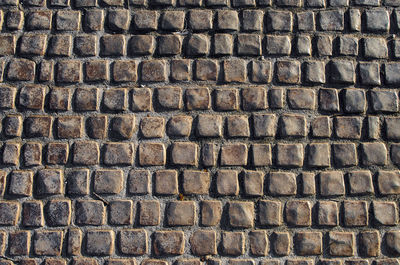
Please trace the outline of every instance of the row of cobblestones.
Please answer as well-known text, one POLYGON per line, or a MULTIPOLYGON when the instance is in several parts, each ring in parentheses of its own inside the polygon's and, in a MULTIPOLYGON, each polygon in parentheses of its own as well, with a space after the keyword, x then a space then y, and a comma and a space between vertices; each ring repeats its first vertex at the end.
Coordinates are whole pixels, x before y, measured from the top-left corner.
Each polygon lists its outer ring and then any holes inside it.
MULTIPOLYGON (((342 31, 346 29, 355 32, 368 32, 387 33, 390 29, 390 16, 392 11, 394 15, 393 24, 398 28, 400 23, 399 19, 400 11, 396 10, 388 10, 380 8, 371 8, 364 11, 355 8, 349 9, 350 23, 345 24, 345 8, 338 8, 331 10, 300 11, 296 12, 281 10, 267 10, 264 15, 263 10, 246 10, 239 12, 235 10, 217 10, 213 9, 207 10, 194 10, 187 12, 187 28, 192 31, 242 31, 247 32, 256 31, 277 32, 306 31, 310 32, 319 31, 342 31), (295 28, 293 21, 298 22, 295 28), (241 14, 242 20, 238 19, 241 14)), ((86 31, 101 31, 105 29, 115 32, 134 31, 181 31, 185 29, 185 11, 165 11, 161 13, 149 10, 136 10, 132 12, 126 9, 109 9, 106 14, 103 10, 89 10, 85 12, 60 10, 55 12, 39 10, 35 11, 29 11, 24 21, 24 12, 19 10, 11 10, 5 13, 4 26, 7 30, 12 31, 24 29, 24 24, 28 31, 35 30, 52 30, 52 19, 54 19, 56 31, 78 31, 82 29, 86 31)))
POLYGON ((42 149, 42 144, 35 142, 28 142, 23 145, 17 142, 6 142, 2 147, 2 157, 1 161, 3 165, 27 167, 43 165, 62 165, 71 164, 75 166, 85 165, 90 166, 102 164, 106 166, 131 166, 136 164, 143 167, 156 166, 165 166, 167 163, 172 166, 199 166, 199 155, 202 165, 206 167, 219 165, 223 167, 230 166, 245 166, 262 167, 293 168, 307 166, 311 168, 329 168, 330 166, 340 168, 356 166, 379 166, 383 167, 390 166, 390 160, 395 166, 400 164, 399 156, 400 144, 391 144, 389 153, 385 144, 381 142, 375 142, 361 143, 359 147, 352 143, 313 143, 306 145, 299 143, 253 144, 249 147, 244 143, 227 143, 222 145, 211 143, 204 143, 200 150, 199 144, 184 142, 173 142, 167 149, 166 144, 158 142, 147 142, 139 144, 136 151, 134 144, 113 142, 106 143, 101 146, 96 142, 90 141, 76 141, 71 148, 67 142, 50 142, 42 149), (102 155, 100 158, 100 150, 102 150, 102 155), (137 158, 135 161, 135 153, 137 153, 137 158))
MULTIPOLYGON (((242 195, 246 197, 260 197, 264 195, 272 197, 303 196, 335 197, 347 195, 352 197, 372 195, 376 193, 381 197, 399 194, 400 190, 395 185, 400 177, 398 171, 380 170, 374 175, 367 170, 329 171, 323 171, 319 173, 305 171, 299 175, 293 172, 277 171, 272 171, 266 174, 263 170, 244 170, 220 169, 215 174, 215 179, 211 180, 209 170, 184 170, 180 172, 171 169, 155 170, 154 175, 148 170, 138 169, 129 171, 126 176, 122 170, 116 169, 99 169, 93 170, 91 175, 89 169, 66 169, 65 173, 60 169, 39 169, 36 175, 32 170, 14 170, 10 172, 8 178, 6 171, 1 171, 1 184, 0 188, 1 194, 8 198, 37 197, 49 197, 53 195, 64 194, 69 197, 85 196, 91 194, 89 187, 93 181, 93 193, 108 195, 121 195, 125 194, 137 196, 151 194, 156 196, 197 195, 210 195, 210 197, 235 196, 242 195)), ((7 225, 16 224, 18 216, 18 205, 4 201, 4 218, 11 221, 3 221, 2 224, 7 225)), ((274 203, 266 205, 260 204, 260 219, 279 218, 280 206, 274 203), (261 217, 266 212, 266 207, 277 212, 275 216, 272 211, 269 217, 261 217)), ((379 210, 387 208, 383 213, 393 217, 387 224, 392 225, 397 224, 397 204, 390 203, 385 208, 385 204, 380 205, 379 210)), ((261 224, 267 225, 280 224, 280 222, 270 221, 260 221, 261 224)), ((377 216, 375 207, 375 220, 384 220, 382 216, 377 216)), ((76 218, 85 218, 91 214, 80 215, 76 218)), ((94 205, 101 203, 100 201, 94 201, 94 205)), ((365 200, 362 204, 366 207, 367 203, 365 200)), ((254 219, 248 216, 249 221, 254 219)), ((86 207, 89 211, 92 207, 86 207)))
MULTIPOLYGON (((139 63, 137 60, 118 60, 112 63, 107 60, 93 60, 85 62, 78 60, 70 60, 62 59, 56 62, 52 60, 43 60, 37 63, 28 59, 12 59, 8 62, 0 61, 0 71, 2 80, 11 82, 22 81, 57 82, 61 84, 86 83, 96 83, 110 81, 110 75, 116 83, 135 82, 148 83, 190 81, 206 81, 224 83, 244 83, 248 82, 268 84, 272 82, 283 85, 317 85, 326 83, 338 86, 358 84, 365 86, 378 86, 382 84, 391 87, 398 85, 400 80, 397 74, 400 68, 400 63, 391 62, 381 64, 377 62, 363 62, 357 63, 351 60, 339 60, 321 61, 309 60, 304 62, 291 59, 280 59, 273 63, 267 60, 256 60, 250 61, 242 59, 231 59, 218 61, 210 59, 198 59, 192 61, 188 59, 164 60, 144 60, 139 63)), ((118 39, 113 36, 113 40, 118 39)))
MULTIPOLYGON (((30 244, 33 245, 33 254, 40 256, 61 256, 63 240, 66 241, 67 252, 74 256, 79 256, 81 252, 80 248, 83 244, 82 252, 92 255, 106 256, 118 252, 128 256, 140 256, 148 253, 151 247, 154 251, 155 256, 172 255, 180 255, 186 253, 185 244, 186 239, 184 231, 158 231, 151 234, 152 242, 150 246, 148 242, 150 235, 143 229, 121 229, 117 232, 107 229, 91 229, 83 233, 78 229, 69 229, 67 238, 64 239, 64 232, 60 230, 45 230, 37 231, 33 234, 29 231, 9 232, 10 256, 25 256, 30 254, 30 244), (51 243, 51 248, 43 248, 44 244, 51 243), (82 244, 82 236, 86 237, 86 242, 82 244), (115 241, 120 242, 115 245, 115 241)), ((293 236, 288 232, 274 232, 269 235, 266 230, 252 231, 248 233, 242 232, 223 232, 218 236, 214 230, 198 230, 189 236, 190 249, 194 256, 204 256, 217 254, 217 246, 219 241, 220 254, 224 256, 239 256, 248 251, 255 256, 266 256, 270 247, 273 256, 288 256, 293 252, 300 256, 320 255, 323 251, 323 232, 295 232, 293 236), (247 240, 249 247, 244 247, 247 240), (272 243, 267 239, 271 237, 272 243)), ((376 257, 381 253, 380 244, 385 245, 385 252, 392 254, 398 254, 398 250, 395 245, 395 241, 399 236, 399 231, 387 231, 382 239, 378 231, 372 230, 357 233, 353 232, 343 232, 333 231, 326 234, 329 245, 327 250, 331 256, 352 257, 356 251, 356 235, 360 238, 359 251, 363 257, 376 257)), ((231 259, 237 263, 254 264, 253 260, 237 259, 231 259)), ((48 258, 60 262, 63 260, 56 258, 48 258)), ((5 240, 6 234, 2 233, 1 238, 5 240)), ((328 262, 339 262, 333 259, 328 262)), ((136 259, 131 259, 134 263, 136 259)))
MULTIPOLYGON (((342 89, 313 87, 301 88, 295 87, 266 89, 260 86, 237 88, 229 86, 211 88, 198 86, 184 89, 177 86, 161 86, 154 88, 145 88, 115 87, 111 89, 104 89, 93 86, 71 87, 59 87, 43 85, 26 85, 19 87, 1 85, 0 107, 10 111, 17 109, 24 113, 31 111, 38 113, 57 111, 61 114, 73 110, 79 113, 99 111, 111 114, 116 114, 136 112, 139 117, 143 111, 148 114, 153 111, 166 114, 185 109, 187 115, 172 118, 187 124, 189 133, 193 117, 194 119, 197 114, 200 126, 202 118, 214 119, 217 127, 221 127, 223 115, 234 114, 231 119, 235 120, 241 117, 239 111, 243 110, 247 115, 252 113, 255 128, 259 119, 268 118, 271 132, 276 131, 275 124, 279 119, 282 124, 295 122, 296 119, 305 124, 306 116, 300 112, 295 116, 291 115, 296 112, 282 114, 281 118, 272 112, 267 114, 259 111, 287 109, 302 111, 311 111, 318 110, 323 113, 364 114, 383 114, 390 115, 399 111, 398 89, 360 89, 350 88, 342 89), (210 116, 213 109, 217 115, 210 116)), ((69 126, 80 126, 82 117, 76 116, 69 116, 73 120, 77 120, 69 126)), ((135 114, 128 116, 121 116, 130 120, 124 123, 135 123, 135 114)), ((397 117, 390 117, 384 118, 389 129, 391 121, 397 117)), ((11 122, 16 127, 22 121, 17 118, 11 122)), ((163 124, 155 127, 164 127, 164 120, 161 116, 157 123, 163 124)), ((336 121, 347 119, 343 117, 336 117, 336 121)), ((60 123, 66 118, 59 117, 60 123)), ((297 133, 301 136, 304 129, 297 133)), ((64 138, 77 138, 75 137, 60 137, 64 138)), ((274 132, 269 136, 275 136, 274 132)), ((8 136, 20 136, 11 134, 8 136)))
MULTIPOLYGON (((216 33, 211 37, 204 34, 193 34, 187 37, 177 34, 169 34, 156 36, 150 35, 134 35, 126 36, 121 34, 115 35, 108 34, 101 36, 87 34, 75 36, 70 34, 54 35, 28 33, 22 35, 18 38, 14 35, 0 35, 0 43, 5 46, 0 50, 0 55, 7 56, 17 54, 24 57, 38 56, 57 57, 68 57, 74 55, 80 57, 119 57, 124 56, 133 57, 154 55, 161 57, 167 57, 183 55, 190 57, 219 57, 232 55, 249 57, 262 56, 268 57, 285 56, 298 56, 306 59, 310 57, 328 57, 360 56, 368 60, 384 60, 389 58, 389 49, 393 52, 393 59, 400 59, 399 41, 377 37, 372 37, 349 35, 337 37, 326 35, 297 34, 293 36, 285 34, 274 35, 244 34, 233 35, 226 33, 216 33), (20 43, 19 50, 15 49, 18 42, 20 43), (237 45, 234 47, 235 41, 237 45)), ((330 64, 337 64, 337 61, 330 64)))
MULTIPOLYGON (((376 0, 356 0, 351 2, 348 0, 332 0, 328 1, 324 0, 307 0, 303 1, 299 0, 236 0, 232 1, 224 0, 209 0, 205 1, 199 0, 181 0, 177 1, 173 0, 132 0, 127 3, 122 0, 103 0, 99 1, 93 0, 82 0, 74 2, 67 0, 49 0, 48 6, 52 8, 64 8, 72 6, 78 7, 123 7, 132 5, 132 7, 141 7, 164 8, 170 6, 193 8, 207 6, 213 8, 220 6, 245 7, 267 7, 272 5, 284 8, 297 8, 301 7, 310 8, 320 8, 331 7, 336 8, 341 7, 345 7, 350 5, 355 6, 361 6, 372 7, 376 6, 395 7, 400 6, 396 0, 386 0, 382 1, 376 0)), ((46 0, 27 0, 22 3, 29 7, 41 7, 46 6, 46 0)), ((4 6, 18 6, 18 0, 2 0, 1 5, 4 6)))

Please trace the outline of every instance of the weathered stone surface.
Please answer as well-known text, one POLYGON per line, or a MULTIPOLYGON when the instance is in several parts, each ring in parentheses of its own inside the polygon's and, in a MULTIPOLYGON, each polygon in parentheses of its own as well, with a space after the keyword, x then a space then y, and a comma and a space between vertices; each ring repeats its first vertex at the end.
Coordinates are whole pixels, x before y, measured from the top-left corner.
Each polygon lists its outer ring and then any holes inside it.
POLYGON ((80 200, 82 201, 77 201, 75 207, 75 222, 79 225, 101 225, 104 223, 105 215, 105 208, 102 202, 98 200, 80 200))
POLYGON ((236 195, 240 192, 239 191, 238 172, 234 170, 219 170, 217 173, 217 177, 216 182, 217 192, 222 195, 236 195))
POLYGON ((152 95, 150 89, 146 88, 134 88, 132 92, 132 110, 135 111, 150 111, 152 108, 152 102, 151 97, 152 95))
POLYGON ((190 135, 192 127, 193 118, 190 116, 185 116, 181 115, 183 116, 177 116, 173 117, 168 121, 167 126, 167 134, 171 136, 172 137, 186 137, 190 135))
POLYGON ((280 121, 279 121, 281 129, 280 133, 282 137, 304 137, 306 134, 306 129, 305 120, 304 116, 300 115, 284 115, 280 117, 280 121))
POLYGON ((213 115, 201 114, 198 116, 197 125, 197 135, 201 137, 218 137, 222 136, 222 132, 223 126, 222 117, 218 115, 213 115))
POLYGON ((128 192, 134 194, 145 194, 149 193, 150 187, 150 172, 147 170, 131 170, 129 173, 127 183, 128 192))
POLYGON ((374 218, 377 223, 381 225, 396 225, 398 222, 398 210, 397 205, 393 202, 374 201, 372 204, 373 208, 374 218))
POLYGON ((291 45, 290 38, 287 36, 280 36, 271 35, 267 36, 267 41, 266 45, 267 53, 271 55, 289 55, 291 51, 291 45))
POLYGON ((283 31, 288 32, 286 31, 291 31, 293 27, 292 17, 292 13, 288 11, 278 11, 272 10, 268 12, 267 13, 267 20, 269 23, 268 27, 267 27, 269 31, 283 31))
POLYGON ((142 75, 141 77, 142 81, 147 82, 161 82, 166 81, 167 77, 166 72, 166 64, 164 60, 149 60, 147 61, 143 61, 142 64, 142 75))
POLYGON ((139 223, 142 225, 158 225, 160 222, 160 205, 158 201, 141 201, 139 204, 139 223))
POLYGON ((302 194, 306 196, 310 195, 314 195, 316 192, 316 188, 315 177, 314 173, 310 172, 303 172, 301 176, 301 182, 302 180, 301 187, 302 194))
POLYGON ((313 143, 308 145, 308 162, 309 166, 314 167, 329 167, 330 165, 330 145, 326 143, 313 143))
POLYGON ((210 255, 214 255, 217 254, 216 241, 216 235, 215 231, 205 230, 199 230, 195 232, 194 232, 192 236, 190 238, 191 249, 193 253, 194 254, 198 256, 210 255))
POLYGON ((367 166, 376 165, 385 165, 387 162, 387 153, 386 146, 382 143, 375 142, 373 143, 364 143, 361 145, 362 155, 362 163, 367 166))
POLYGON ((332 146, 334 159, 335 164, 339 167, 341 167, 354 166, 358 164, 358 158, 355 144, 351 143, 337 143, 332 146))
POLYGON ((276 163, 281 166, 288 167, 301 167, 303 164, 304 154, 303 145, 301 144, 278 144, 276 147, 277 156, 276 159, 276 163))
POLYGON ((368 31, 375 32, 384 32, 388 30, 389 28, 389 21, 390 21, 388 12, 387 11, 383 9, 377 8, 378 9, 369 10, 364 13, 365 14, 366 24, 366 28, 368 31))
POLYGON ((45 208, 46 214, 46 222, 47 222, 49 226, 66 226, 70 224, 71 216, 71 202, 68 200, 52 200, 47 203, 45 208))
POLYGON ((177 172, 174 170, 160 170, 155 173, 155 179, 154 177, 155 185, 155 193, 158 194, 167 195, 178 194, 178 179, 177 172))
POLYGON ((17 81, 31 81, 34 79, 35 73, 34 74, 36 67, 35 62, 25 59, 15 59, 9 63, 8 66, 7 78, 10 80, 17 81))
POLYGON ((286 218, 286 222, 291 226, 310 226, 311 224, 311 204, 307 201, 293 200, 287 202, 285 208, 286 218))
POLYGON ((274 232, 273 235, 274 241, 272 248, 274 253, 279 256, 286 256, 288 255, 290 251, 291 239, 288 232, 274 232))
POLYGON ((381 81, 379 73, 379 65, 376 63, 360 63, 359 66, 359 71, 361 82, 362 84, 369 85, 380 85, 381 81))
POLYGON ((210 186, 211 179, 210 178, 210 174, 207 172, 191 170, 185 170, 183 173, 183 189, 185 194, 208 194, 210 186))
POLYGON ((104 163, 107 165, 132 165, 133 163, 134 153, 134 149, 133 144, 127 143, 114 143, 116 142, 112 143, 105 144, 104 151, 104 163))
MULTIPOLYGON (((296 45, 297 53, 300 55, 311 55, 311 38, 308 36, 298 36, 296 40, 296 45)), ((310 26, 313 27, 313 25, 310 26)))
POLYGON ((359 139, 361 136, 361 128, 362 124, 361 123, 362 121, 360 117, 352 117, 348 116, 350 117, 339 117, 335 118, 335 128, 336 136, 340 138, 349 139, 359 139))
POLYGON ((264 173, 260 171, 245 171, 244 174, 244 186, 246 195, 253 196, 260 196, 263 194, 264 188, 264 173))
POLYGON ((400 180, 400 172, 396 171, 379 171, 377 176, 379 192, 384 195, 396 194, 400 194, 400 188, 398 184, 400 180))
POLYGON ((238 166, 243 165, 247 165, 248 151, 248 147, 244 144, 238 143, 240 144, 228 144, 223 146, 221 150, 221 165, 224 166, 231 166, 235 165, 238 166))
POLYGON ((273 114, 254 114, 253 117, 253 121, 254 135, 257 137, 271 137, 275 136, 276 132, 276 116, 273 114))
POLYGON ((171 150, 171 162, 176 165, 186 165, 197 166, 198 162, 198 153, 199 153, 198 149, 199 149, 197 144, 188 142, 176 142, 172 145, 171 150))
POLYGON ((391 91, 379 90, 381 91, 371 91, 372 107, 375 112, 397 112, 399 107, 398 104, 398 99, 397 94, 396 94, 391 91))
POLYGON ((352 171, 348 173, 349 185, 351 195, 352 194, 363 194, 374 193, 374 188, 373 186, 371 172, 369 171, 352 171))
POLYGON ((0 220, 1 225, 14 225, 17 223, 19 215, 20 207, 18 203, 14 202, 1 202, 0 205, 0 211, 2 214, 0 220))
POLYGON ((247 116, 239 115, 232 115, 228 117, 226 121, 226 125, 228 137, 248 137, 250 136, 250 132, 248 120, 247 116))
POLYGON ((162 138, 164 135, 165 126, 165 122, 164 118, 160 117, 153 117, 149 116, 142 119, 140 123, 140 131, 143 137, 148 138, 162 138))
POLYGON ((89 265, 222 265, 314 265, 399 265, 399 206, 397 197, 400 193, 400 132, 399 103, 400 41, 396 36, 400 27, 400 0, 126 0, 0 0, 0 198, 0 264, 89 265))
POLYGON ((99 92, 97 88, 91 87, 88 87, 84 88, 78 88, 75 92, 75 107, 77 111, 93 111, 98 109, 99 95, 98 97, 99 92))
POLYGON ((378 256, 380 253, 380 243, 381 245, 380 235, 378 231, 374 230, 370 231, 360 232, 360 247, 361 253, 363 256, 372 257, 378 256))
POLYGON ((334 201, 319 201, 318 204, 317 213, 318 211, 318 224, 322 226, 334 226, 338 225, 339 219, 339 213, 338 204, 334 201))
POLYGON ((86 250, 88 254, 93 255, 103 256, 110 255, 114 252, 114 244, 115 236, 113 231, 109 230, 91 230, 86 233, 86 250))
POLYGON ((94 175, 94 190, 96 193, 103 194, 118 194, 122 190, 123 184, 123 172, 120 170, 115 170, 109 169, 111 170, 97 170, 94 175))
POLYGON ((41 256, 60 256, 61 254, 61 250, 63 238, 63 232, 61 231, 36 231, 33 240, 33 249, 35 254, 41 256))
POLYGON ((22 218, 22 224, 27 227, 41 227, 44 225, 43 210, 43 205, 41 201, 28 201, 23 203, 22 218))
POLYGON ((47 164, 66 164, 68 157, 69 152, 69 148, 68 144, 62 143, 49 143, 47 146, 47 154, 46 161, 47 159, 47 164))
POLYGON ((322 234, 318 232, 297 232, 294 240, 297 247, 297 251, 298 255, 305 256, 314 255, 318 255, 322 253, 322 234))
POLYGON ((220 221, 222 212, 222 205, 220 201, 202 201, 201 204, 201 224, 205 226, 213 226, 217 225, 220 221))
POLYGON ((181 231, 157 231, 159 232, 155 232, 154 237, 153 245, 154 251, 156 255, 178 255, 183 254, 184 250, 184 233, 181 231))
POLYGON ((385 118, 385 127, 386 135, 388 139, 398 139, 400 138, 400 134, 398 132, 398 119, 396 118, 391 118, 387 117, 389 118, 385 118))
POLYGON ((165 146, 161 143, 143 143, 139 145, 139 161, 140 165, 145 166, 157 166, 164 165, 166 162, 166 153, 165 146))
POLYGON ((211 104, 211 100, 210 93, 209 89, 206 87, 202 87, 204 88, 195 88, 186 90, 186 107, 188 110, 192 110, 209 109, 211 104))
POLYGON ((317 61, 310 61, 306 63, 306 73, 305 78, 307 82, 314 83, 324 83, 326 82, 325 71, 325 65, 323 62, 317 61))
POLYGON ((67 253, 70 255, 76 256, 81 254, 82 235, 82 231, 79 229, 69 229, 68 234, 67 249, 67 253))
POLYGON ((237 110, 239 105, 239 100, 238 90, 236 89, 219 89, 214 93, 216 93, 215 98, 215 103, 218 110, 222 111, 237 110))
POLYGON ((271 145, 267 144, 253 144, 252 147, 251 151, 253 164, 255 166, 267 166, 272 164, 272 162, 271 145))
POLYGON ((12 256, 16 256, 29 255, 30 247, 30 231, 18 231, 16 232, 11 232, 9 235, 9 254, 12 256))
POLYGON ((252 227, 254 224, 254 207, 253 203, 249 202, 231 202, 229 205, 229 221, 231 226, 234 227, 241 227, 245 228, 248 227, 252 227))
POLYGON ((196 216, 195 211, 195 206, 194 202, 186 201, 179 201, 177 202, 170 202, 167 207, 166 213, 167 217, 167 224, 170 226, 183 226, 194 225, 195 220, 196 216))
POLYGON ((272 65, 270 61, 253 61, 251 65, 251 81, 258 83, 270 83, 272 79, 272 65))
POLYGON ((344 214, 344 222, 346 226, 366 226, 368 223, 368 213, 367 202, 365 201, 345 201, 343 202, 344 214))
POLYGON ((333 89, 323 89, 319 90, 319 106, 320 110, 332 112, 337 112, 340 110, 338 93, 337 90, 333 89))
POLYGON ((239 256, 243 254, 244 254, 245 243, 244 238, 245 236, 243 232, 223 232, 222 235, 222 253, 226 255, 235 256, 239 256))
POLYGON ((127 116, 117 116, 112 119, 111 124, 111 133, 113 137, 121 139, 128 139, 132 137, 135 129, 135 116, 129 116, 125 115, 127 116))
POLYGON ((232 10, 222 10, 224 11, 219 11, 217 15, 217 28, 220 30, 237 30, 239 26, 239 20, 237 12, 232 10))
POLYGON ((228 83, 235 82, 242 83, 246 81, 247 81, 247 73, 245 61, 241 59, 233 59, 231 60, 225 60, 223 63, 224 77, 224 81, 228 83))
POLYGON ((261 200, 259 202, 259 214, 258 219, 259 217, 259 223, 264 226, 277 226, 281 224, 282 220, 282 216, 281 211, 282 211, 281 202, 277 201, 261 200))
POLYGON ((73 156, 72 160, 74 164, 83 165, 94 165, 99 163, 100 152, 98 144, 96 142, 88 141, 78 141, 74 143, 73 148, 73 156))
MULTIPOLYGON (((195 66, 194 73, 195 79, 199 80, 208 81, 213 81, 217 80, 219 69, 217 61, 213 60, 200 59, 195 61, 195 66)), ((216 34, 215 38, 219 38, 217 36, 216 34)), ((225 42, 224 45, 226 45, 225 42)))
POLYGON ((399 238, 400 236, 400 232, 398 231, 388 231, 385 235, 385 241, 387 249, 390 254, 398 256, 400 253, 398 245, 399 238))
POLYGON ((13 171, 10 175, 8 180, 9 182, 9 186, 8 190, 9 194, 19 196, 30 196, 32 195, 33 185, 33 172, 31 171, 13 171))
POLYGON ((323 196, 336 196, 343 195, 345 194, 345 190, 344 179, 342 172, 338 171, 325 171, 327 172, 322 172, 319 174, 320 180, 320 194, 323 196))
POLYGON ((7 55, 11 55, 15 54, 16 46, 16 40, 15 36, 11 35, 3 35, 5 36, 1 36, 0 40, 1 46, 0 54, 3 56, 7 55))
POLYGON ((120 250, 123 254, 130 255, 142 255, 148 252, 147 234, 146 230, 142 229, 124 229, 126 230, 122 230, 119 234, 120 250))
POLYGON ((355 247, 355 237, 354 233, 350 232, 329 232, 329 238, 330 244, 329 251, 330 255, 335 256, 352 256, 354 255, 355 247))
POLYGON ((64 181, 63 171, 62 171, 58 169, 43 169, 38 172, 37 180, 37 193, 41 195, 48 195, 61 194, 63 193, 64 181))
POLYGON ((280 83, 289 84, 296 84, 300 82, 300 63, 297 61, 278 61, 276 64, 277 69, 277 73, 276 74, 277 78, 280 83))
POLYGON ((81 137, 82 131, 82 117, 76 116, 68 116, 64 117, 59 117, 57 120, 57 136, 62 139, 79 138, 81 137))
POLYGON ((271 172, 269 175, 269 186, 268 184, 269 193, 273 196, 285 196, 294 195, 297 193, 297 189, 296 178, 295 174, 288 172, 271 172))

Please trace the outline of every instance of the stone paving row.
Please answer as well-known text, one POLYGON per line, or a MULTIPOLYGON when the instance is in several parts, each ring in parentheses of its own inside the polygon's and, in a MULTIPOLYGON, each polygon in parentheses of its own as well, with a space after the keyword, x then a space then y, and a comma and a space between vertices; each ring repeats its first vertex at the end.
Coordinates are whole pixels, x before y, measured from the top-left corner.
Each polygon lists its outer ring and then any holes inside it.
POLYGON ((0 265, 400 265, 400 104, 400 0, 0 0, 0 265))
MULTIPOLYGON (((288 57, 281 59, 280 57, 268 59, 261 55, 259 59, 242 59, 238 58, 230 59, 169 59, 139 60, 108 60, 99 58, 82 61, 75 59, 41 60, 37 62, 32 60, 23 58, 0 60, 0 76, 2 80, 11 82, 26 81, 32 82, 36 80, 41 83, 54 83, 64 85, 80 83, 93 83, 122 85, 128 83, 156 84, 162 82, 183 82, 188 85, 190 81, 199 81, 199 84, 212 83, 225 84, 250 82, 256 84, 297 85, 301 84, 312 86, 318 85, 329 86, 349 86, 354 85, 371 88, 381 85, 388 88, 392 88, 400 84, 398 73, 400 69, 400 62, 371 61, 357 62, 347 58, 318 60, 308 56, 300 61, 288 57)), ((7 42, 0 44, 8 47, 14 45, 7 42)), ((125 57, 123 53, 111 56, 125 57)), ((280 43, 274 45, 283 47, 280 43)), ((383 44, 378 42, 378 47, 383 44)))

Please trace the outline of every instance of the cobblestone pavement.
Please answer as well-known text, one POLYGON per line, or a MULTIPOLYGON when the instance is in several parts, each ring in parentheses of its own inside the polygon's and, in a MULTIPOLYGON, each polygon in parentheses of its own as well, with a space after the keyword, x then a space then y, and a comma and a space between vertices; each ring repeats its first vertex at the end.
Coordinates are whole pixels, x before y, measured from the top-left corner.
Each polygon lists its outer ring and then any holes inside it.
POLYGON ((399 197, 400 193, 400 127, 399 104, 400 66, 400 0, 209 0, 0 0, 0 156, 0 265, 301 265, 400 265, 399 197))

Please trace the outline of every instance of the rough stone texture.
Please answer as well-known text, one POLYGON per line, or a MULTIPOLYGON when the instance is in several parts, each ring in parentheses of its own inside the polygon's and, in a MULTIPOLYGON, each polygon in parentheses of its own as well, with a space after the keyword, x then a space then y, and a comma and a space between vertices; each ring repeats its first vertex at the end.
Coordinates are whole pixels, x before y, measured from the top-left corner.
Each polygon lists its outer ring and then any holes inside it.
POLYGON ((207 230, 199 230, 195 232, 194 232, 190 239, 191 249, 194 255, 199 256, 209 255, 213 255, 217 254, 216 243, 216 233, 215 231, 207 230))
POLYGON ((318 232, 298 232, 295 236, 294 240, 297 248, 297 254, 301 256, 318 255, 322 254, 322 234, 318 232))
POLYGON ((183 231, 159 231, 154 233, 154 239, 153 243, 154 253, 157 255, 178 255, 183 254, 184 250, 184 235, 183 231))
POLYGON ((125 229, 120 232, 119 237, 120 247, 119 245, 120 250, 123 254, 130 255, 142 255, 147 253, 148 249, 147 237, 147 233, 146 230, 142 229, 125 229))
POLYGON ((104 265, 343 265, 399 265, 400 127, 399 110, 400 60, 400 1, 395 0, 74 0, 0 0, 0 265, 104 265))
POLYGON ((329 251, 330 255, 335 256, 353 256, 355 251, 355 234, 352 232, 329 232, 329 251))

